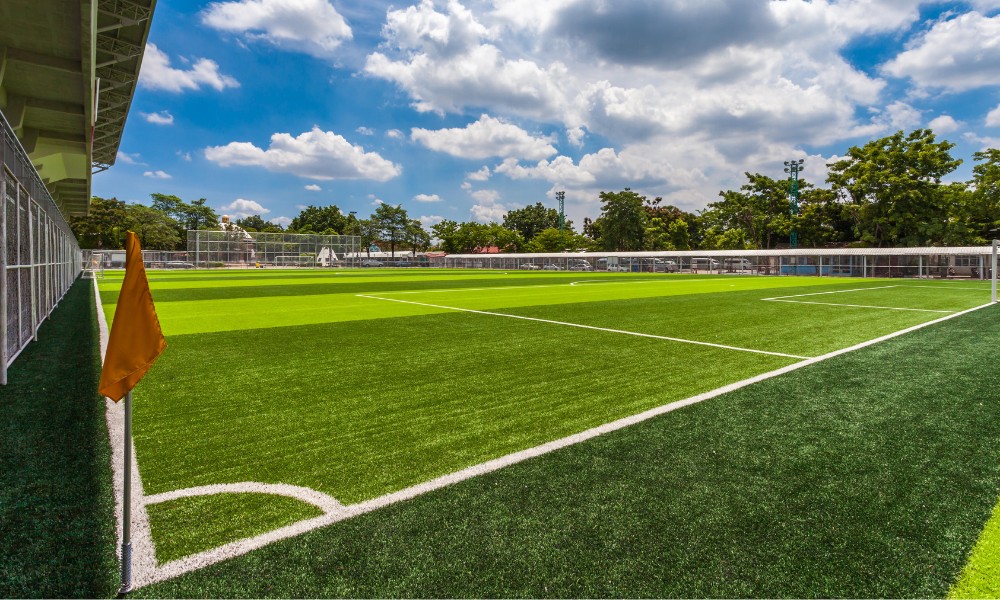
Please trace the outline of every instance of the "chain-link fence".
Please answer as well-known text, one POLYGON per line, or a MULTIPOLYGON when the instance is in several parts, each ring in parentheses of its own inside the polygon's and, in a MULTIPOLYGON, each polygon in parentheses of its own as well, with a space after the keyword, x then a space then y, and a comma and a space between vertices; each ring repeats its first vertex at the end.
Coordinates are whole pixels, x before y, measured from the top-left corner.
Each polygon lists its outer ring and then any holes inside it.
POLYGON ((2 171, 0 178, 0 196, 4 205, 0 215, 0 236, 4 241, 0 248, 0 265, 4 268, 0 282, 0 384, 6 384, 8 367, 35 336, 39 326, 49 315, 80 273, 82 257, 75 236, 36 171, 5 118, 2 122, 3 136, 0 152, 2 171))
POLYGON ((188 248, 185 261, 196 267, 242 267, 249 266, 272 267, 326 267, 349 265, 358 260, 363 247, 359 236, 305 234, 248 232, 235 228, 225 231, 189 230, 187 234, 188 248))
POLYGON ((901 248, 884 249, 874 248, 728 251, 667 251, 645 252, 517 254, 455 254, 431 259, 432 266, 479 269, 625 272, 766 275, 794 275, 864 277, 956 278, 985 279, 990 277, 990 246, 977 247, 901 248))

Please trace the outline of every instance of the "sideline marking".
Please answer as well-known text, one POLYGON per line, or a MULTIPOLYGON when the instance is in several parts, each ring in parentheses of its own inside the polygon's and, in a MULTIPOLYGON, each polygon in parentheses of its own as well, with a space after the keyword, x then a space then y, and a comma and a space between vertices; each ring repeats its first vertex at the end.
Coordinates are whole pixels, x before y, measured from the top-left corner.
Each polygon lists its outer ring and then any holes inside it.
POLYGON ((903 285, 877 286, 844 290, 837 290, 782 296, 760 299, 767 301, 817 305, 834 306, 888 310, 922 312, 945 314, 953 314, 957 311, 949 310, 924 309, 916 308, 883 306, 879 305, 871 305, 795 300, 790 299, 819 295, 858 292, 896 288, 923 287, 937 289, 942 289, 935 286, 903 285))
POLYGON ((361 294, 357 294, 358 297, 422 306, 426 307, 478 314, 503 317, 545 323, 620 334, 689 344, 706 346, 724 349, 803 360, 809 357, 776 352, 745 348, 707 342, 684 339, 594 326, 496 312, 477 310, 424 303, 391 298, 386 298, 361 294))

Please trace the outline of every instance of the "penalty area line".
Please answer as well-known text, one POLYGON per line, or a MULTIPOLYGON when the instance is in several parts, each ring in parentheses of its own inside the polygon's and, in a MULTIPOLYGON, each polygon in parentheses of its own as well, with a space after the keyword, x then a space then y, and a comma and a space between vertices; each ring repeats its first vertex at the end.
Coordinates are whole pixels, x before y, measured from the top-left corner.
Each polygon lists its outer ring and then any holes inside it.
POLYGON ((811 357, 762 350, 738 347, 708 342, 615 329, 594 326, 511 314, 447 306, 383 297, 358 294, 358 297, 413 305, 445 310, 509 318, 558 325, 611 333, 697 345, 736 351, 775 356, 800 360, 804 360, 811 357))

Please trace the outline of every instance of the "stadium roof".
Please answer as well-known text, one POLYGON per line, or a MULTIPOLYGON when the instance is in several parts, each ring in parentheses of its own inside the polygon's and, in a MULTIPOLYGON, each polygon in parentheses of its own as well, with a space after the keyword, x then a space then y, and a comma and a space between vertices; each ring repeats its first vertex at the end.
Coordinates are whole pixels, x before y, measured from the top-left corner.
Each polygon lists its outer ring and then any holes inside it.
POLYGON ((0 5, 0 107, 63 214, 69 216, 86 214, 89 208, 91 173, 113 165, 134 92, 156 0, 1 0, 0 5))

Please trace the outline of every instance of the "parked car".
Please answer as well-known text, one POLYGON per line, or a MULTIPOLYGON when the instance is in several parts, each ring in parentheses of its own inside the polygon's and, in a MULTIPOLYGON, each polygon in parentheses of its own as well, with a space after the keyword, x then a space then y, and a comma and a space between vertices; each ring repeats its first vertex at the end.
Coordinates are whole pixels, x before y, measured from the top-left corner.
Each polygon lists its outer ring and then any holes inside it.
POLYGON ((547 264, 542 267, 543 270, 558 271, 564 270, 563 267, 553 264, 547 264))
POLYGON ((726 258, 723 262, 724 266, 727 270, 734 271, 750 270, 753 268, 751 262, 745 258, 726 258))
POLYGON ((361 267, 381 267, 384 265, 381 261, 374 259, 366 259, 361 261, 361 267))
POLYGON ((525 263, 518 267, 522 270, 540 270, 541 268, 540 266, 535 264, 529 263, 525 263))
POLYGON ((194 268, 194 264, 190 262, 178 261, 169 261, 164 264, 164 268, 174 268, 189 269, 194 268))
POLYGON ((608 272, 629 272, 630 270, 628 266, 622 265, 609 265, 607 269, 608 272))
POLYGON ((593 266, 587 261, 583 259, 571 259, 570 264, 568 270, 573 271, 593 271, 593 266))

